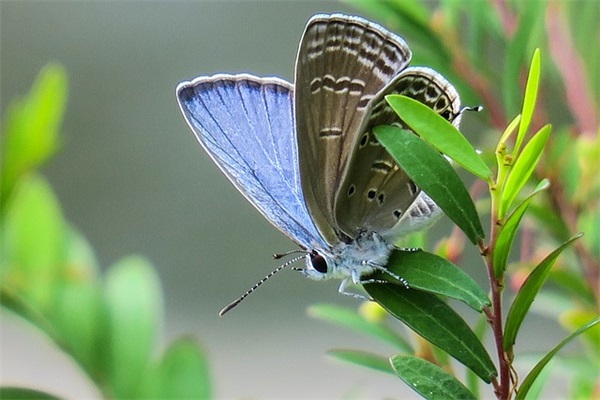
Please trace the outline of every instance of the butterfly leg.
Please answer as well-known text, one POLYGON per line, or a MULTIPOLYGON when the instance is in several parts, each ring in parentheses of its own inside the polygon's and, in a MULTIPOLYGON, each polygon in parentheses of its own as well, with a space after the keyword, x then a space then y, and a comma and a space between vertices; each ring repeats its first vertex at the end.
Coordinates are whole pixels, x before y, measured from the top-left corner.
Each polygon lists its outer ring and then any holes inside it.
MULTIPOLYGON (((354 293, 346 291, 346 286, 347 286, 349 282, 349 278, 345 278, 347 279, 343 279, 339 287, 338 292, 341 294, 361 300, 372 301, 374 300, 372 299, 357 293, 354 293)), ((358 282, 353 282, 356 284, 357 283, 361 283, 360 281, 358 282)), ((354 276, 352 279, 354 280, 354 276)))
POLYGON ((394 246, 396 250, 408 252, 416 252, 422 250, 421 248, 415 247, 398 247, 394 246))
MULTIPOLYGON (((379 264, 375 263, 371 261, 364 261, 364 264, 369 266, 386 274, 387 274, 404 285, 408 290, 409 286, 409 285, 407 280, 392 272, 383 266, 379 264)), ((383 281, 379 282, 364 282, 367 283, 379 283, 383 282, 386 283, 390 283, 387 281, 383 281)))

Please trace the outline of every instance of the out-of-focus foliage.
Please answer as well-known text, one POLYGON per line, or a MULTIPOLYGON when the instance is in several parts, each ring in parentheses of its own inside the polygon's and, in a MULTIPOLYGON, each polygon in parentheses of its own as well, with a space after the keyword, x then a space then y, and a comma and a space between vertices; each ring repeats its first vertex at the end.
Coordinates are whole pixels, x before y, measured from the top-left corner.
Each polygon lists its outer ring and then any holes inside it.
MULTIPOLYGON (((212 397, 211 381, 205 353, 195 339, 187 338, 177 342, 158 360, 153 357, 162 325, 163 301, 159 278, 149 262, 140 256, 127 257, 109 268, 106 276, 101 276, 92 248, 86 240, 65 218, 59 202, 50 185, 37 170, 56 151, 60 142, 60 131, 67 98, 67 78, 63 67, 53 64, 43 68, 28 96, 11 103, 7 110, 2 132, 0 184, 0 303, 3 308, 27 320, 47 335, 82 368, 106 398, 192 398, 203 399, 212 397)), ((0 388, 2 398, 56 398, 50 395, 28 389, 0 388)))

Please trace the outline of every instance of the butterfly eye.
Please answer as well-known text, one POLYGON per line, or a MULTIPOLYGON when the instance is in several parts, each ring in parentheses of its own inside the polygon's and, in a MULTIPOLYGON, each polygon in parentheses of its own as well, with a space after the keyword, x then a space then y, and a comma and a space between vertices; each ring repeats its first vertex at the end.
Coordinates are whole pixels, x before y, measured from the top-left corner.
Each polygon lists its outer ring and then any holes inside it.
POLYGON ((311 265, 316 271, 324 274, 328 272, 328 267, 327 262, 324 257, 318 254, 312 254, 310 255, 311 259, 311 265))

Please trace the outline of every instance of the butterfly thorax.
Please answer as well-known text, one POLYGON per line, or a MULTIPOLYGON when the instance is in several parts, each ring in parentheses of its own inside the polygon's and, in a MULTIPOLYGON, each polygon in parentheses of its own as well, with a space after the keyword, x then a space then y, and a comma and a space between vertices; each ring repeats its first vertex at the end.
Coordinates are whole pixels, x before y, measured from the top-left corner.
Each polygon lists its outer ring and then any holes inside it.
POLYGON ((382 237, 375 232, 369 231, 365 231, 360 233, 357 238, 346 243, 340 242, 326 252, 321 250, 314 250, 306 259, 306 268, 303 273, 308 277, 315 280, 319 280, 335 278, 341 279, 352 278, 353 283, 358 283, 360 278, 373 272, 378 266, 383 267, 387 262, 389 256, 394 246, 385 241, 382 237))

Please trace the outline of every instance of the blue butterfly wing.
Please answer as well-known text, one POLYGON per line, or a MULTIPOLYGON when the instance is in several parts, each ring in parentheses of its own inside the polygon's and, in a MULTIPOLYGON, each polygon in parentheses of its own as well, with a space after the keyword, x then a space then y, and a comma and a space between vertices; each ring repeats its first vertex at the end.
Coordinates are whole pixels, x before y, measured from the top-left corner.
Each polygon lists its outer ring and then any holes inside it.
POLYGON ((240 75, 217 75, 210 77, 200 77, 190 82, 183 82, 177 88, 177 96, 183 115, 201 144, 220 168, 237 188, 271 223, 302 247, 309 249, 326 246, 306 208, 300 182, 293 110, 293 86, 287 82, 276 78, 260 78, 244 74, 240 75))

